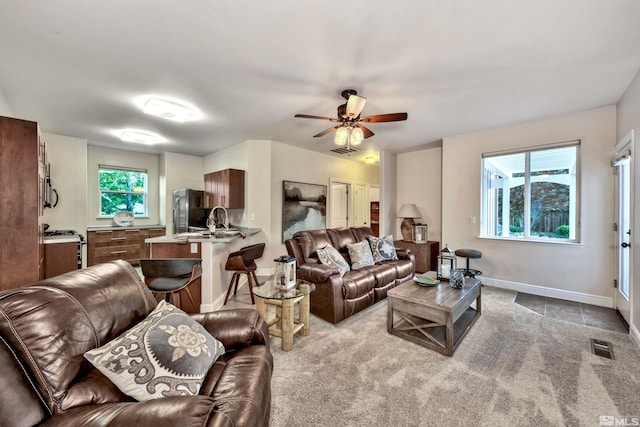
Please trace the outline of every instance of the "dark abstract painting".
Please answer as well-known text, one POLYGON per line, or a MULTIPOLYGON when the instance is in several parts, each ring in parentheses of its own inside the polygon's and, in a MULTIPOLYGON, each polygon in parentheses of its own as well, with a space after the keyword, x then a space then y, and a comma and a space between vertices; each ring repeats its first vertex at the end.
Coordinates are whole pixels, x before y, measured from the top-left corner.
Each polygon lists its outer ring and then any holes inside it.
POLYGON ((283 181, 283 242, 292 237, 295 232, 305 230, 322 229, 326 227, 326 210, 327 186, 288 181, 283 181))

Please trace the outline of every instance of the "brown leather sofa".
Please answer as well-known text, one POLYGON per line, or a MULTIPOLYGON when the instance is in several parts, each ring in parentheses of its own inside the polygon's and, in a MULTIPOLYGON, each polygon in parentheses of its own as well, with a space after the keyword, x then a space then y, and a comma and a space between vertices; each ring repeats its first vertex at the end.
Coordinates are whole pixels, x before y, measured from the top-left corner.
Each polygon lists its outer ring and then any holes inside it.
POLYGON ((84 352, 104 344, 143 319, 155 308, 157 303, 134 269, 125 261, 115 261, 75 271, 26 286, 0 293, 0 427, 45 426, 154 426, 265 426, 269 424, 273 362, 266 324, 254 309, 226 310, 191 316, 224 344, 226 351, 212 366, 202 385, 199 395, 168 397, 138 402, 122 393, 83 357, 84 352))
POLYGON ((413 278, 415 273, 415 256, 408 250, 396 248, 398 260, 379 263, 357 270, 352 270, 341 276, 337 267, 321 264, 316 251, 330 245, 336 248, 351 266, 347 245, 365 240, 367 235, 373 235, 371 228, 367 227, 312 230, 297 232, 292 238, 285 241, 285 245, 290 256, 295 257, 297 262, 297 278, 315 283, 316 288, 311 297, 311 312, 317 316, 335 324, 385 298, 389 289, 413 278))

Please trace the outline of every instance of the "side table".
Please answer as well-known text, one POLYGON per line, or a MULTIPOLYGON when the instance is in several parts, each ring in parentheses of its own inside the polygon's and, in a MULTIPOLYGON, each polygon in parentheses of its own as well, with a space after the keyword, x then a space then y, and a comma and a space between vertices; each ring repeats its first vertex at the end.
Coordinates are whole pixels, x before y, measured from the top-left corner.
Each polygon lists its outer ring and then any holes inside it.
POLYGON ((437 266, 437 258, 439 251, 439 241, 429 241, 425 243, 415 243, 411 241, 401 240, 397 240, 393 242, 397 248, 408 249, 415 255, 416 263, 416 272, 419 273, 426 273, 424 272, 435 270, 437 266))
POLYGON ((310 330, 310 295, 315 289, 315 284, 301 280, 297 280, 296 286, 290 290, 286 291, 276 288, 273 280, 270 280, 259 286, 254 286, 253 293, 257 297, 256 304, 256 308, 269 327, 269 335, 281 338, 281 347, 283 351, 291 351, 293 348, 293 337, 297 332, 302 336, 308 335, 310 330), (274 318, 270 319, 267 318, 267 305, 271 305, 275 306, 276 314, 274 318), (294 319, 294 312, 295 304, 299 304, 299 317, 294 319))

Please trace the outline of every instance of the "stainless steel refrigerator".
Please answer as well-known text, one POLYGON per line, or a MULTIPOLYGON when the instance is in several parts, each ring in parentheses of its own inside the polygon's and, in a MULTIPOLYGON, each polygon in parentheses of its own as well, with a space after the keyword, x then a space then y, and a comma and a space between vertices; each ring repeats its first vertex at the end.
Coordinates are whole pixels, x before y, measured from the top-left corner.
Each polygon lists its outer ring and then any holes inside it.
POLYGON ((193 231, 207 230, 206 222, 210 209, 204 208, 204 191, 188 189, 178 189, 173 191, 173 234, 175 234, 193 231))

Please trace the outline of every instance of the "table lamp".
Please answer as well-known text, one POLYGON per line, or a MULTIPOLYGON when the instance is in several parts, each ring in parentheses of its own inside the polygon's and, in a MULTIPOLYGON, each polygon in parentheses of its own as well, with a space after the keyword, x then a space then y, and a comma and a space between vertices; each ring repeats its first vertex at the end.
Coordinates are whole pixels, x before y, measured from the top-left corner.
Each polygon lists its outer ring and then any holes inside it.
POLYGON ((404 218, 401 224, 401 233, 404 241, 412 241, 412 228, 415 223, 413 218, 420 218, 421 214, 415 204, 403 204, 400 209, 398 213, 397 217, 404 218))

